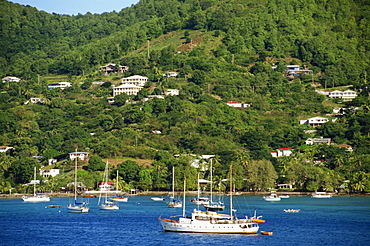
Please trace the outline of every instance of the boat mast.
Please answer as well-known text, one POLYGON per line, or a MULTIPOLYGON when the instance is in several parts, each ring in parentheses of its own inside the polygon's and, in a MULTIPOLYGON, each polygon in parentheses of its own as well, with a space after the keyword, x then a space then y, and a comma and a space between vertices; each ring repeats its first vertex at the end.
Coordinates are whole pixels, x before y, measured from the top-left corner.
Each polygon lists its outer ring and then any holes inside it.
POLYGON ((232 162, 230 165, 230 212, 231 220, 233 220, 233 201, 232 186, 232 162))
POLYGON ((34 196, 36 196, 36 165, 34 168, 34 182, 33 180, 34 186, 34 196))
POLYGON ((118 170, 117 168, 116 181, 116 189, 118 192, 118 170))
POLYGON ((186 201, 186 177, 184 177, 184 185, 183 200, 184 201, 183 208, 183 217, 187 216, 186 215, 186 207, 185 209, 186 205, 185 207, 186 201))
MULTIPOLYGON (((74 196, 76 202, 77 196, 77 158, 78 158, 76 155, 75 160, 75 176, 74 189, 75 187, 74 192, 74 196)), ((77 153, 77 148, 76 151, 77 153)))
POLYGON ((172 198, 174 199, 175 198, 175 194, 174 189, 175 182, 174 177, 175 179, 174 172, 174 165, 172 168, 172 198))
POLYGON ((213 182, 212 169, 212 157, 210 160, 210 182, 211 180, 210 187, 210 202, 212 205, 213 200, 212 195, 213 182))

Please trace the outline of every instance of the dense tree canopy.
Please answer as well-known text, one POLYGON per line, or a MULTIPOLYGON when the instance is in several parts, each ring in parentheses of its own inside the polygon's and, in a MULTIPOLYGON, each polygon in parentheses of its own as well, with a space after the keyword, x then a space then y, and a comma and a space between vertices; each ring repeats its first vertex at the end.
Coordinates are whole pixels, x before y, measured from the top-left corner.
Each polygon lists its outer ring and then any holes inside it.
MULTIPOLYGON (((126 190, 131 188, 168 190, 173 165, 176 170, 177 187, 182 185, 181 179, 196 180, 198 171, 203 179, 209 177, 209 170, 194 169, 194 156, 214 155, 214 174, 217 181, 229 177, 229 166, 233 164, 236 188, 240 190, 265 190, 275 187, 277 183, 292 183, 297 190, 337 190, 341 187, 347 191, 369 192, 370 188, 370 143, 369 139, 370 109, 367 73, 369 69, 370 1, 328 0, 324 1, 302 0, 257 1, 253 0, 141 0, 138 4, 118 12, 72 16, 45 13, 29 6, 23 6, 0 0, 0 76, 19 76, 23 81, 0 83, 0 145, 14 148, 0 154, 0 191, 8 192, 12 186, 23 192, 19 184, 30 182, 33 168, 48 164, 48 159, 58 159, 53 167, 63 170, 60 177, 42 185, 46 190, 64 186, 72 180, 73 168, 65 156, 76 149, 91 153, 90 161, 79 163, 82 180, 90 187, 96 188, 101 179, 105 159, 134 158, 114 165, 110 174, 118 170, 119 175, 110 175, 126 190), (133 75, 147 76, 150 80, 136 96, 123 94, 116 96, 114 105, 107 102, 107 98, 112 96, 112 87, 120 84, 121 78, 133 75), (325 91, 352 89, 357 92, 358 97, 351 101, 332 99, 318 93, 317 89, 325 91), (334 120, 316 128, 299 124, 299 120, 315 116, 323 116, 334 120), (99 67, 108 63, 129 66, 129 72, 106 75, 99 67), (297 65, 312 72, 306 75, 290 77, 285 74, 286 65, 297 65), (305 145, 304 141, 311 137, 331 138, 333 145, 305 145), (274 159, 269 152, 279 148, 293 148, 293 155, 274 159), (70 81, 73 87, 48 90, 46 84, 58 81, 70 81), (225 104, 229 101, 237 101, 250 106, 236 109, 225 104), (166 89, 179 89, 179 96, 163 96, 166 89), (31 103, 30 98, 43 98, 42 103, 31 103), (178 72, 176 77, 164 76, 170 71, 178 72), (354 151, 349 151, 338 144, 350 145, 354 151), (149 160, 149 164, 139 164, 142 159, 149 160), (340 113, 334 114, 333 108, 341 108, 340 113)), ((199 166, 207 166, 210 162, 199 159, 199 166)), ((196 189, 196 183, 189 182, 190 189, 196 189)))

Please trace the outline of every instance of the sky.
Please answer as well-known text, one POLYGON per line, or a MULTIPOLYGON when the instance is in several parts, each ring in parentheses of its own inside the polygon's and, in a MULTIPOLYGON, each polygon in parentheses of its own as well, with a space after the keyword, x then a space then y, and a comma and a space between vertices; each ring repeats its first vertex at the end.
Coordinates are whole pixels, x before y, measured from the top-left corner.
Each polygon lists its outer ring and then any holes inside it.
POLYGON ((50 13, 65 14, 72 15, 85 14, 89 12, 93 14, 97 13, 100 14, 106 12, 111 12, 115 10, 117 12, 124 8, 129 7, 133 4, 137 4, 140 0, 7 0, 10 2, 17 3, 23 5, 29 5, 43 11, 50 13))

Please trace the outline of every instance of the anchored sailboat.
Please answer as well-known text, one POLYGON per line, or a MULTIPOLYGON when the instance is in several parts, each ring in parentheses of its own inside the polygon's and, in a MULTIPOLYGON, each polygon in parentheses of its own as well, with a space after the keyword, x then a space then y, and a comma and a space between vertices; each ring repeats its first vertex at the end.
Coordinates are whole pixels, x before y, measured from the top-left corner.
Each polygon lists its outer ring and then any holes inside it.
POLYGON ((67 208, 68 208, 69 212, 78 213, 88 213, 89 211, 89 207, 87 207, 87 203, 83 202, 77 202, 77 156, 75 159, 75 173, 74 190, 74 202, 73 204, 69 204, 67 208))
POLYGON ((170 202, 168 204, 169 207, 174 208, 181 208, 182 206, 182 201, 175 199, 175 193, 174 189, 175 183, 175 176, 174 167, 172 167, 172 194, 170 202))
MULTIPOLYGON (((102 210, 118 210, 119 208, 119 206, 113 202, 112 201, 108 201, 108 197, 107 196, 108 190, 105 190, 105 193, 103 197, 103 202, 101 205, 100 202, 102 198, 102 193, 100 193, 99 200, 98 199, 99 209, 102 210)), ((108 176, 109 168, 108 161, 106 162, 105 173, 105 184, 103 185, 107 186, 108 184, 108 176)))
POLYGON ((212 158, 210 161, 211 164, 210 165, 210 200, 209 204, 204 204, 203 206, 209 211, 220 211, 224 210, 225 206, 223 203, 219 202, 214 202, 213 199, 213 172, 212 167, 213 169, 212 162, 212 158))
POLYGON ((50 201, 50 198, 48 196, 44 195, 40 195, 36 194, 36 183, 40 182, 38 181, 40 180, 36 180, 36 167, 34 167, 34 180, 31 181, 32 184, 33 182, 33 196, 22 196, 23 201, 28 202, 45 202, 50 201))
MULTIPOLYGON (((214 211, 208 211, 204 212, 196 209, 193 210, 191 217, 187 217, 185 213, 185 202, 186 180, 184 180, 184 198, 183 215, 177 219, 173 219, 159 218, 160 223, 165 231, 179 232, 196 233, 211 233, 234 234, 255 234, 259 231, 259 226, 257 223, 253 222, 252 218, 239 219, 232 213, 234 213, 232 196, 232 192, 230 196, 230 214, 220 214, 214 211)), ((232 164, 230 167, 230 188, 232 185, 232 164)))

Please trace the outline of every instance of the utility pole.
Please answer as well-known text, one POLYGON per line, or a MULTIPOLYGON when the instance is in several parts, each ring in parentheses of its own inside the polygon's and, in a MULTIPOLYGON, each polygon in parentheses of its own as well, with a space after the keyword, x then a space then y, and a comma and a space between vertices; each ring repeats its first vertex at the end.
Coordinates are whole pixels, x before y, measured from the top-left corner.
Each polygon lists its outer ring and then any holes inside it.
POLYGON ((150 42, 151 41, 147 40, 147 53, 148 61, 150 58, 150 42))

